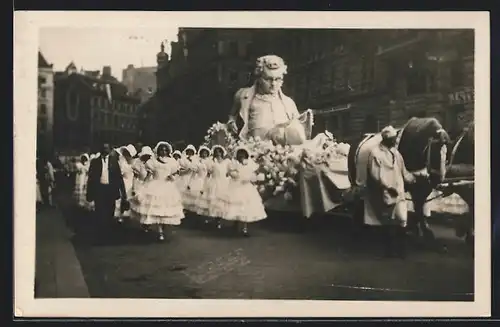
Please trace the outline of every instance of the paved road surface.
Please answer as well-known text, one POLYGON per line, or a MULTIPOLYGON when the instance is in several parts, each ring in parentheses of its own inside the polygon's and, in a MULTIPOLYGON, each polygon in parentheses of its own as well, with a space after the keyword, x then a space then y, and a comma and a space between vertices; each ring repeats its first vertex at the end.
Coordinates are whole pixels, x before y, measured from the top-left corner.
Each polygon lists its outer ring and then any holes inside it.
POLYGON ((76 232, 73 241, 91 297, 104 298, 212 298, 273 299, 372 300, 438 300, 473 301, 473 257, 461 240, 455 238, 450 228, 435 226, 436 235, 448 246, 448 253, 437 253, 421 247, 411 246, 412 252, 406 260, 383 258, 380 240, 366 236, 362 239, 354 238, 345 223, 340 222, 315 224, 305 232, 301 232, 292 217, 280 217, 252 226, 250 238, 237 237, 229 225, 223 230, 196 228, 190 219, 186 225, 174 229, 170 242, 158 243, 152 234, 144 233, 132 225, 118 225, 114 223, 97 223, 87 216, 78 218, 65 213, 76 232))

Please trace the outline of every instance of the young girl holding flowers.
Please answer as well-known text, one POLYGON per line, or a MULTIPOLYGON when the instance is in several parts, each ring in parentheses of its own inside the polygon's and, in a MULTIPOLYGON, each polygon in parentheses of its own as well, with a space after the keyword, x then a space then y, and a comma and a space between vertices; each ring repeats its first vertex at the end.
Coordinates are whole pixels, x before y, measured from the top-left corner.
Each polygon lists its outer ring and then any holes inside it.
POLYGON ((232 161, 228 168, 228 174, 230 178, 226 193, 222 200, 225 208, 222 218, 229 221, 235 221, 239 222, 243 225, 241 230, 244 236, 248 236, 248 223, 259 221, 267 217, 262 199, 256 188, 253 184, 256 180, 256 173, 258 166, 254 161, 250 159, 250 154, 249 150, 242 146, 236 149, 235 155, 237 160, 232 161))

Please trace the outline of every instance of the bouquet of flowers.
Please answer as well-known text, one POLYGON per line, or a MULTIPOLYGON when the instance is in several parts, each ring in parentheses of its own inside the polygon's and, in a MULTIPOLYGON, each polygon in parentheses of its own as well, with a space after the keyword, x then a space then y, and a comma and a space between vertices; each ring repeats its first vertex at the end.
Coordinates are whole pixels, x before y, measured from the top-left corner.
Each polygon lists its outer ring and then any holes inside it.
POLYGON ((293 159, 294 148, 290 146, 275 145, 270 141, 264 141, 259 138, 251 138, 247 140, 235 142, 229 145, 227 150, 230 155, 234 155, 234 151, 238 146, 243 145, 251 152, 251 158, 258 166, 256 173, 256 180, 254 183, 257 187, 259 192, 264 199, 282 194, 288 191, 296 186, 296 176, 298 172, 297 166, 300 161, 298 155, 293 159))

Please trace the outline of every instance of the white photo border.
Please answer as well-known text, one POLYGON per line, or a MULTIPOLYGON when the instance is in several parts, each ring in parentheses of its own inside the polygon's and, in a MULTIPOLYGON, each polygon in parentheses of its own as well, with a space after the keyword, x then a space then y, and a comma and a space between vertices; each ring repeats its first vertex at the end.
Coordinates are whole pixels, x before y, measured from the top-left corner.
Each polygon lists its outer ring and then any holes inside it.
POLYGON ((19 11, 14 13, 14 199, 15 317, 153 317, 157 318, 236 317, 444 317, 489 316, 491 311, 491 296, 490 145, 490 33, 488 12, 265 12, 174 12, 62 11, 58 12, 40 11, 19 11), (476 221, 475 256, 475 302, 405 302, 276 300, 171 300, 149 299, 34 299, 35 229, 35 166, 37 91, 37 61, 39 30, 43 27, 91 27, 128 28, 132 26, 144 28, 200 27, 227 28, 235 27, 270 28, 406 28, 475 29, 475 141, 476 172, 475 181, 476 196, 475 217, 480 218, 476 221))

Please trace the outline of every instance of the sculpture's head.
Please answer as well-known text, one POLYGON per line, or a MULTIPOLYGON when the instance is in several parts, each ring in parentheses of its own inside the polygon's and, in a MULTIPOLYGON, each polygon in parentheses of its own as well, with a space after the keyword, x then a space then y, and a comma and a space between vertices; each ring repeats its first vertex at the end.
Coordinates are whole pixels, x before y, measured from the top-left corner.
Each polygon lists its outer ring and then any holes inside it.
POLYGON ((254 74, 256 77, 261 91, 265 93, 272 94, 277 94, 281 88, 283 83, 284 77, 287 73, 287 67, 283 59, 275 55, 266 55, 257 59, 254 74))

